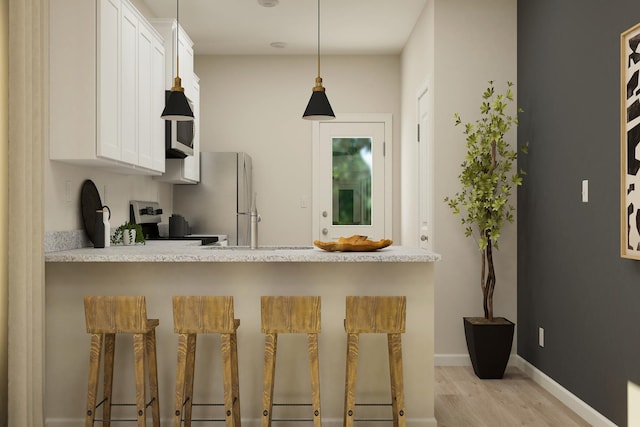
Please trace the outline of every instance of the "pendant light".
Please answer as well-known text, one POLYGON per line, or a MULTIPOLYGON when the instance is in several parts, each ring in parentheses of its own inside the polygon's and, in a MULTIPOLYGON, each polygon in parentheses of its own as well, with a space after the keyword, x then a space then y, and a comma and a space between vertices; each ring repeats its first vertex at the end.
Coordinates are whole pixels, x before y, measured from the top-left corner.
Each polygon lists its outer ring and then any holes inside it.
POLYGON ((181 80, 179 76, 179 57, 178 53, 179 49, 179 0, 176 0, 176 75, 174 79, 174 86, 172 87, 164 109, 162 113, 161 118, 165 120, 188 121, 194 121, 194 114, 184 93, 184 89, 181 85, 181 80))
POLYGON ((315 80, 315 86, 313 89, 311 97, 303 115, 303 119, 310 120, 330 120, 335 118, 335 115, 332 109, 325 92, 325 89, 322 85, 322 79, 320 76, 320 0, 318 0, 318 47, 317 52, 318 74, 315 80))

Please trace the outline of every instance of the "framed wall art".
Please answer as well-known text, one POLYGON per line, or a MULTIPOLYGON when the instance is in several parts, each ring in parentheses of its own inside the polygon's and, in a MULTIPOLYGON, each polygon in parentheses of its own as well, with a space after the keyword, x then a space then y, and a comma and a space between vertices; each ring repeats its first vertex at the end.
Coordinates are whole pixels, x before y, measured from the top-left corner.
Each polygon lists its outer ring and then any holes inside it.
POLYGON ((640 23, 621 33, 621 175, 621 257, 640 260, 640 85, 639 81, 640 67, 640 23))

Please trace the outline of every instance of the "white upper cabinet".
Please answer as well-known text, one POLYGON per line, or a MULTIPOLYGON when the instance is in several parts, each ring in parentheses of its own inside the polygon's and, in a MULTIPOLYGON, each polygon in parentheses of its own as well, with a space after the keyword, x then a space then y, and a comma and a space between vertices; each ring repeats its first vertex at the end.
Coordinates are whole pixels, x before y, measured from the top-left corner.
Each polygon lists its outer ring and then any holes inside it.
MULTIPOLYGON (((199 160, 200 154, 199 139, 200 135, 199 126, 199 120, 194 120, 194 134, 193 155, 189 156, 182 160, 183 164, 181 174, 185 181, 195 183, 199 182, 200 170, 200 164, 199 160)), ((191 91, 188 95, 192 101, 193 105, 194 115, 199 118, 200 113, 199 104, 199 80, 195 74, 192 74, 192 82, 190 87, 191 91)))
POLYGON ((150 23, 155 29, 164 38, 165 60, 165 88, 168 90, 173 87, 176 74, 176 61, 179 56, 179 76, 182 81, 182 86, 185 90, 185 95, 191 100, 192 87, 194 68, 193 64, 194 60, 193 43, 187 34, 181 26, 179 28, 178 41, 179 49, 176 53, 176 37, 177 23, 175 19, 150 19, 150 23))
MULTIPOLYGON (((153 47, 151 55, 152 71, 151 78, 147 79, 152 86, 151 102, 150 107, 150 119, 152 142, 152 148, 153 170, 165 172, 165 121, 161 119, 157 120, 165 105, 165 50, 163 45, 159 39, 153 38, 153 47)), ((140 77, 144 80, 144 75, 140 77)))
POLYGON ((164 107, 164 82, 165 78, 164 67, 164 48, 149 26, 139 22, 138 35, 138 71, 137 75, 138 101, 138 159, 140 166, 164 173, 165 165, 164 120, 158 118, 164 107))
MULTIPOLYGON (((91 157, 91 143, 96 144, 96 154, 100 157, 121 161, 121 142, 119 136, 119 53, 120 49, 119 24, 121 12, 121 0, 108 0, 100 2, 99 25, 98 52, 86 53, 92 56, 74 58, 73 64, 66 65, 67 61, 57 61, 62 49, 73 50, 62 46, 51 47, 51 116, 50 125, 53 131, 60 128, 61 138, 51 138, 50 145, 51 158, 61 158, 66 155, 73 158, 91 157), (97 87, 99 96, 97 110, 100 114, 96 118, 98 129, 97 139, 79 140, 82 136, 71 133, 68 138, 64 138, 63 124, 67 125, 68 119, 57 114, 60 106, 53 92, 61 89, 61 76, 56 73, 64 74, 69 77, 85 62, 87 67, 92 67, 91 58, 95 58, 98 66, 97 87), (71 149, 80 151, 75 154, 71 149)), ((61 37, 67 40, 67 36, 79 38, 79 34, 69 34, 73 32, 61 22, 55 21, 52 16, 51 31, 51 40, 58 42, 61 37)), ((95 101, 90 98, 84 101, 80 99, 73 100, 80 103, 76 108, 92 113, 95 101)), ((52 13, 59 8, 54 1, 51 5, 52 13)), ((96 31, 84 32, 80 34, 94 35, 96 31)))
POLYGON ((192 102, 195 119, 194 128, 193 155, 182 159, 166 159, 166 166, 164 175, 153 178, 160 181, 177 184, 194 184, 199 182, 200 171, 199 156, 199 79, 194 73, 194 60, 193 43, 182 27, 178 27, 175 19, 150 19, 151 23, 164 39, 165 59, 165 82, 167 91, 173 86, 176 73, 176 60, 178 60, 178 73, 187 98, 192 102), (179 30, 178 38, 176 46, 176 30, 179 30))
POLYGON ((57 0, 50 3, 50 127, 49 154, 51 159, 104 167, 120 173, 157 175, 164 172, 164 122, 160 117, 164 104, 165 63, 164 44, 162 38, 128 0, 57 0))

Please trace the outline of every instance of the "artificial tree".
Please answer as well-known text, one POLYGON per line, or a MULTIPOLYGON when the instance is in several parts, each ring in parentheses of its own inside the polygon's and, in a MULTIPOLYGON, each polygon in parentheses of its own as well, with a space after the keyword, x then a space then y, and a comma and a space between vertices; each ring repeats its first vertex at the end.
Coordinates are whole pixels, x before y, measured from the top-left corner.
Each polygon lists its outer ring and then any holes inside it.
MULTIPOLYGON (((512 222, 514 209, 510 201, 511 189, 522 184, 525 170, 513 171, 514 164, 517 160, 517 150, 513 148, 505 138, 510 129, 518 124, 517 114, 512 116, 507 110, 514 100, 512 88, 514 84, 508 81, 506 93, 496 93, 493 81, 489 81, 488 87, 483 93, 480 109, 481 117, 473 122, 463 123, 459 114, 454 114, 455 126, 464 125, 464 133, 466 140, 466 155, 459 178, 462 188, 452 197, 444 198, 455 215, 459 215, 467 237, 475 236, 481 255, 481 285, 483 296, 484 319, 493 322, 493 297, 496 281, 493 253, 493 248, 497 249, 501 231, 505 221, 512 222)), ((523 153, 527 153, 528 145, 524 144, 521 149, 523 153)), ((522 112, 518 107, 517 113, 522 112)))

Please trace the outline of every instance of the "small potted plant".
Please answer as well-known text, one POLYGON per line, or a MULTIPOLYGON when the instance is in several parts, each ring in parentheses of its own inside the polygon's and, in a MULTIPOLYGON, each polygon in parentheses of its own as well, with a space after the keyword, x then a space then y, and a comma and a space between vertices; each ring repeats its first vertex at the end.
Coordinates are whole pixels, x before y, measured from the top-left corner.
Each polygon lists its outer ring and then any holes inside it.
MULTIPOLYGON (((474 122, 462 123, 459 113, 454 114, 455 125, 463 125, 467 151, 459 178, 462 189, 453 196, 444 199, 455 215, 459 215, 467 237, 472 236, 476 239, 481 256, 481 286, 483 297, 484 318, 465 317, 464 322, 467 345, 475 373, 479 378, 502 378, 511 350, 515 323, 504 318, 494 317, 493 297, 496 280, 494 265, 494 249, 498 249, 498 241, 505 221, 512 222, 514 209, 509 200, 512 188, 522 184, 524 171, 513 171, 517 158, 517 150, 512 148, 505 138, 510 129, 518 124, 517 115, 511 115, 506 111, 514 99, 512 89, 514 83, 508 82, 505 94, 497 93, 491 80, 482 96, 480 108, 481 117, 474 122)), ((528 148, 526 143, 521 151, 526 154, 528 148)))
POLYGON ((141 226, 138 224, 134 224, 127 222, 118 227, 115 231, 111 238, 111 243, 115 245, 119 244, 126 245, 130 245, 138 243, 146 244, 145 239, 141 226))

